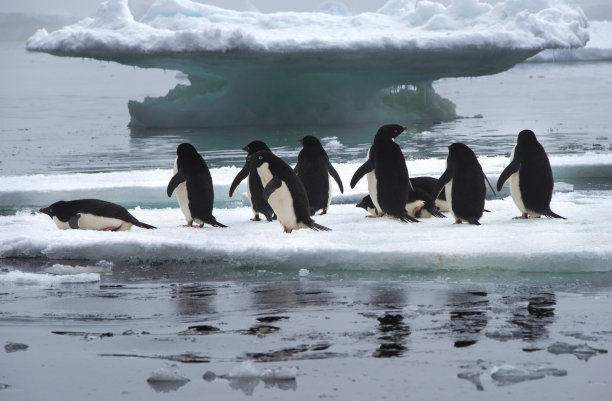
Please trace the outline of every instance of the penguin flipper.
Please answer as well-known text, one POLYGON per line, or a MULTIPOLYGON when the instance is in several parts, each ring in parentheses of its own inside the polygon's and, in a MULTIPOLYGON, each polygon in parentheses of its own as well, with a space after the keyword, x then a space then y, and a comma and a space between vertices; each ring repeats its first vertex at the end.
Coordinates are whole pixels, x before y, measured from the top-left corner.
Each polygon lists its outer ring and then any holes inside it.
POLYGON ((361 166, 360 166, 353 176, 350 183, 351 188, 354 188, 356 184, 363 176, 372 171, 375 167, 373 162, 369 159, 361 166))
POLYGON ((341 179, 339 175, 329 160, 328 160, 327 164, 329 174, 333 177, 337 184, 339 188, 341 193, 343 193, 343 185, 341 179))
POLYGON ((282 183, 282 181, 279 177, 275 176, 268 183, 264 189, 262 193, 262 196, 263 200, 267 202, 269 198, 275 190, 276 190, 281 187, 282 183))
POLYGON ((236 176, 233 181, 230 187, 229 192, 229 196, 232 197, 235 190, 238 185, 249 175, 250 167, 250 163, 247 161, 243 167, 236 176))
POLYGON ((167 194, 170 198, 172 194, 178 185, 185 181, 186 179, 182 171, 178 171, 172 178, 169 183, 167 187, 167 194))
POLYGON ((498 179, 497 184, 497 192, 501 191, 503 184, 507 181, 510 176, 519 170, 520 164, 516 159, 513 159, 511 163, 505 168, 498 179))
POLYGON ((444 186, 451 180, 453 172, 451 168, 447 168, 440 178, 438 180, 431 195, 432 199, 437 199, 444 186))
POLYGON ((69 221, 69 227, 72 229, 79 229, 79 225, 78 223, 80 218, 80 214, 77 214, 70 217, 68 223, 69 221))

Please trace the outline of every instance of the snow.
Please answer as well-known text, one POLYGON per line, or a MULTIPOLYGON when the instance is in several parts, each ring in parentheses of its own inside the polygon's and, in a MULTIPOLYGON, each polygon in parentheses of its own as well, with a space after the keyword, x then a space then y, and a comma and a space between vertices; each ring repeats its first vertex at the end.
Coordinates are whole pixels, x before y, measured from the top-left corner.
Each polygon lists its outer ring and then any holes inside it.
POLYGON ((546 50, 526 60, 530 62, 576 61, 593 61, 612 60, 612 21, 593 21, 589 23, 588 31, 590 38, 586 46, 582 48, 574 49, 566 49, 546 50))
POLYGON ((496 3, 492 5, 474 0, 453 0, 448 7, 427 1, 391 0, 378 11, 351 15, 337 7, 331 7, 335 12, 280 12, 268 14, 252 11, 235 11, 185 0, 157 0, 139 21, 135 20, 129 9, 127 0, 110 0, 101 3, 94 18, 87 18, 51 33, 41 29, 28 40, 27 49, 50 52, 75 53, 85 52, 146 54, 244 50, 270 52, 290 52, 337 49, 440 48, 471 46, 493 46, 505 48, 554 48, 581 47, 587 42, 586 18, 582 10, 568 2, 555 0, 532 2, 516 1, 496 3))
POLYGON ((41 286, 46 287, 53 287, 64 284, 73 284, 94 283, 100 281, 100 274, 96 273, 83 273, 64 275, 44 274, 23 272, 15 270, 4 273, 0 273, 0 285, 12 284, 41 286))
MULTIPOLYGON (((213 212, 218 220, 230 227, 222 229, 208 226, 202 229, 178 227, 185 223, 179 208, 153 209, 137 208, 129 211, 138 219, 156 225, 158 230, 133 229, 128 232, 108 232, 73 230, 60 231, 45 214, 24 212, 0 217, 0 258, 40 258, 59 261, 68 259, 122 261, 130 263, 154 262, 159 263, 180 263, 195 262, 224 264, 230 266, 264 266, 267 270, 304 269, 314 272, 325 269, 378 270, 384 269, 402 271, 448 269, 496 269, 518 271, 559 272, 612 271, 612 234, 610 230, 612 194, 608 191, 574 191, 553 194, 551 209, 569 220, 548 219, 512 220, 519 213, 510 197, 486 201, 486 208, 492 211, 483 215, 480 226, 454 225, 452 218, 438 219, 424 219, 419 224, 408 224, 387 218, 369 219, 363 210, 351 204, 333 205, 327 215, 315 217, 316 222, 331 228, 332 232, 317 232, 305 229, 286 235, 278 222, 251 222, 251 208, 217 209, 213 212)), ((65 276, 39 275, 16 275, 9 273, 1 277, 3 281, 65 282, 69 280, 99 280, 99 274, 87 273, 65 276)))

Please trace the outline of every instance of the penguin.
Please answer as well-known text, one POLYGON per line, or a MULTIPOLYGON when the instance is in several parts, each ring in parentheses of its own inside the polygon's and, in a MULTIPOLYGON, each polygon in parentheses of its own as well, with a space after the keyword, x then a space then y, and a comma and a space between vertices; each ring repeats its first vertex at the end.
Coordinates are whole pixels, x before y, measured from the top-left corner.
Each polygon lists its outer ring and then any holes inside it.
POLYGON ((218 222, 212 214, 214 195, 212 178, 206 163, 202 157, 190 143, 182 143, 177 148, 177 156, 173 171, 174 175, 167 186, 167 194, 169 198, 176 189, 178 203, 187 221, 187 227, 192 227, 194 221, 200 224, 199 228, 203 227, 204 223, 210 224, 215 227, 227 227, 218 222))
MULTIPOLYGON (((433 216, 442 218, 447 217, 440 213, 438 208, 431 200, 431 195, 423 189, 413 185, 414 191, 410 191, 405 208, 409 216, 416 218, 428 218, 433 216)), ((362 208, 372 215, 377 215, 378 212, 369 194, 367 195, 355 206, 362 208)))
MULTIPOLYGON (((419 188, 426 192, 427 194, 431 194, 438 180, 436 178, 427 176, 411 178, 410 177, 410 181, 414 189, 419 188)), ((437 206, 440 212, 449 212, 448 202, 446 201, 445 190, 446 189, 442 188, 441 192, 435 200, 435 206, 437 206)))
POLYGON ((373 143, 368 152, 368 159, 354 174, 350 183, 352 189, 363 176, 367 174, 368 191, 377 211, 376 215, 367 217, 381 217, 386 214, 405 222, 418 222, 418 220, 408 214, 405 209, 411 189, 408 172, 403 154, 399 146, 393 140, 404 131, 404 127, 393 124, 381 126, 375 136, 373 143))
POLYGON ((246 157, 255 166, 264 188, 262 196, 270 205, 284 229, 284 233, 291 233, 293 229, 310 228, 316 231, 332 231, 328 228, 315 223, 310 214, 311 210, 305 188, 303 184, 289 165, 269 151, 262 150, 246 157))
POLYGON ((432 193, 432 197, 436 198, 444 186, 450 212, 454 216, 456 224, 467 222, 474 225, 480 225, 479 219, 483 216, 486 192, 485 180, 488 181, 473 151, 466 145, 462 143, 454 143, 449 146, 449 154, 447 158, 447 168, 437 182, 432 193))
POLYGON ((293 169, 304 185, 308 196, 310 207, 310 215, 313 216, 318 210, 322 210, 321 215, 326 214, 331 202, 332 187, 331 183, 332 177, 336 182, 342 194, 343 192, 343 184, 336 170, 330 162, 327 154, 320 142, 319 139, 313 136, 305 136, 298 141, 303 144, 303 149, 299 152, 297 164, 293 169))
MULTIPOLYGON (((272 209, 268 202, 264 201, 262 197, 263 187, 260 179, 257 170, 251 162, 247 160, 239 173, 237 174, 230 187, 229 196, 232 197, 237 186, 248 176, 247 187, 247 193, 250 200, 254 216, 250 221, 260 221, 259 213, 263 214, 268 222, 276 218, 272 209)), ((260 150, 265 150, 270 151, 269 147, 262 141, 256 140, 251 142, 242 149, 248 152, 249 156, 260 150)))
POLYGON ((518 134, 517 143, 512 152, 510 164, 504 169, 497 182, 497 190, 500 191, 505 182, 509 179, 510 183, 510 191, 513 201, 523 214, 514 219, 526 219, 530 217, 546 216, 550 218, 565 218, 553 212, 550 208, 554 182, 550 162, 544 149, 537 139, 533 131, 529 130, 523 130, 518 134))
POLYGON ((117 204, 103 200, 93 199, 79 199, 81 200, 63 201, 59 201, 54 203, 46 208, 39 209, 39 212, 46 214, 51 217, 59 229, 74 229, 108 231, 125 231, 130 230, 133 225, 147 229, 155 229, 156 227, 140 222, 123 207, 117 204))

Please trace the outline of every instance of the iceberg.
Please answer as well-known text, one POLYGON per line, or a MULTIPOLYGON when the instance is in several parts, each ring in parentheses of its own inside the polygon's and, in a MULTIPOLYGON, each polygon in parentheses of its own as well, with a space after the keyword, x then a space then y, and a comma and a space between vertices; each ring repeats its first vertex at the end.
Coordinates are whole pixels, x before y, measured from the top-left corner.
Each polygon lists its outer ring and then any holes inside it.
POLYGON ((474 0, 454 0, 447 7, 430 1, 391 0, 377 11, 352 15, 343 7, 324 7, 316 12, 280 12, 267 14, 254 11, 235 11, 184 0, 157 0, 137 22, 129 10, 127 0, 109 0, 100 5, 95 16, 52 32, 41 29, 28 39, 26 49, 62 56, 95 58, 137 67, 176 70, 186 74, 189 85, 179 84, 165 96, 128 102, 132 126, 154 128, 254 125, 363 123, 423 119, 441 121, 456 118, 454 103, 435 94, 432 82, 444 77, 472 77, 502 72, 545 49, 581 48, 588 42, 587 20, 579 7, 557 0, 528 1, 516 0, 491 5, 474 0))

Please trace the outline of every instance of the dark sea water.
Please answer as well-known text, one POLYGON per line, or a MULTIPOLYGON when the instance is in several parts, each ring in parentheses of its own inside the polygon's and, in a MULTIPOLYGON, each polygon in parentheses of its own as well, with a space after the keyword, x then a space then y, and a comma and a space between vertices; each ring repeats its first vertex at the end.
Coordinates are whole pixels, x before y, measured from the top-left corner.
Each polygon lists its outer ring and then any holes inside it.
MULTIPOLYGON (((162 168, 164 176, 174 163, 176 145, 186 141, 194 143, 216 175, 225 167, 242 166, 245 154, 240 148, 255 138, 263 139, 288 162, 294 163, 300 148, 297 139, 307 134, 325 138, 331 160, 349 171, 362 162, 378 125, 296 126, 150 130, 129 129, 128 101, 163 95, 183 79, 173 71, 144 70, 101 62, 25 52, 21 43, 1 43, 0 48, 0 225, 2 232, 0 267, 0 339, 5 347, 0 366, 0 398, 9 400, 124 399, 334 399, 609 400, 612 393, 612 262, 609 257, 612 230, 595 230, 587 261, 570 256, 587 245, 557 245, 565 260, 543 256, 534 272, 529 256, 513 259, 513 265, 478 265, 476 258, 497 257, 478 247, 478 241, 489 241, 520 255, 512 240, 473 236, 474 268, 402 268, 401 256, 385 255, 357 265, 308 261, 297 257, 270 261, 236 235, 234 247, 242 251, 238 263, 231 252, 213 256, 147 259, 143 253, 132 259, 87 257, 66 258, 67 248, 83 246, 83 236, 50 238, 38 253, 38 238, 28 239, 32 224, 49 223, 30 214, 59 196, 112 198, 130 209, 140 205, 150 216, 171 214, 177 207, 160 186, 84 190, 91 179, 74 173, 134 173, 162 168), (31 191, 8 187, 34 180, 42 186, 50 175, 68 189, 31 191), (17 257, 5 249, 19 249, 15 242, 24 243, 17 257)), ((486 77, 442 80, 433 84, 438 94, 455 102, 460 119, 449 122, 407 122, 409 130, 397 140, 408 159, 433 164, 446 157, 448 144, 459 141, 468 144, 479 157, 509 156, 520 129, 533 129, 551 157, 584 156, 587 165, 562 162, 552 168, 576 207, 591 201, 606 213, 612 187, 612 113, 612 62, 524 63, 504 73, 486 77)), ((242 202, 226 197, 227 183, 217 185, 217 207, 231 217, 241 213, 242 202)), ((547 243, 547 230, 563 230, 565 226, 546 227, 533 225, 543 248, 556 246, 547 243)), ((581 233, 581 215, 597 220, 585 206, 570 222, 573 232, 581 233)), ((307 240, 288 239, 296 255, 307 240)), ((127 236, 123 249, 155 238, 132 240, 127 236)), ((422 245, 406 237, 404 246, 412 251, 422 245)), ((389 230, 390 244, 397 231, 389 230)), ((441 253, 449 245, 439 243, 441 253)))

